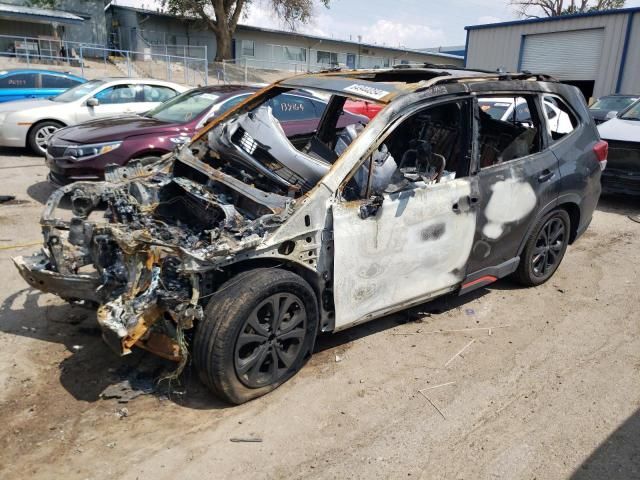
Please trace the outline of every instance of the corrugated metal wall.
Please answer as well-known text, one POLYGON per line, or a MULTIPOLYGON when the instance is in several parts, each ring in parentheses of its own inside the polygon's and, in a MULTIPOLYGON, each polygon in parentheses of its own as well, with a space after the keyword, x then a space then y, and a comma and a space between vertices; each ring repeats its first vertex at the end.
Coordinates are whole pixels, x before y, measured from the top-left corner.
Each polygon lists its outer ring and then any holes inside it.
POLYGON ((634 14, 632 30, 629 38, 623 79, 621 84, 620 93, 640 94, 640 13, 634 14))
MULTIPOLYGON (((467 58, 467 67, 472 68, 496 69, 502 67, 509 71, 517 71, 521 52, 522 36, 562 31, 604 28, 605 32, 597 77, 595 78, 594 97, 615 92, 617 83, 628 20, 631 16, 627 13, 597 16, 582 17, 556 21, 518 24, 492 28, 473 29, 469 30, 467 58)), ((624 85, 631 90, 640 90, 640 55, 638 45, 640 45, 640 14, 636 13, 633 32, 628 51, 624 85)), ((549 55, 553 55, 553 51, 549 51, 549 55)))

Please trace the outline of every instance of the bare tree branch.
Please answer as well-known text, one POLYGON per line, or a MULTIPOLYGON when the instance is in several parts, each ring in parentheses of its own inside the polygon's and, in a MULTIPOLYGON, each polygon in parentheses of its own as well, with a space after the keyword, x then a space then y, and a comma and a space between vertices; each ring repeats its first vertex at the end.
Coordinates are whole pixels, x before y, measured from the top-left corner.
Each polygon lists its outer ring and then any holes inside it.
POLYGON ((527 18, 551 17, 570 14, 582 13, 620 8, 625 7, 625 0, 569 0, 568 4, 563 0, 511 0, 510 3, 520 17, 527 18))

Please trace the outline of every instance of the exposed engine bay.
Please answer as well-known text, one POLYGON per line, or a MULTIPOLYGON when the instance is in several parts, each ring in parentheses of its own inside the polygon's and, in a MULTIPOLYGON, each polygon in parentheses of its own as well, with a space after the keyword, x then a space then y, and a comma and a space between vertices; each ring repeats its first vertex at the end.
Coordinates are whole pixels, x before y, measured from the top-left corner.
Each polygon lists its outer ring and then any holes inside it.
MULTIPOLYGON (((235 116, 212 129, 208 136, 155 163, 131 162, 125 167, 107 168, 104 182, 79 182, 60 188, 50 197, 41 220, 45 246, 39 255, 14 259, 18 269, 31 286, 71 301, 90 302, 99 305, 98 318, 105 340, 118 354, 126 354, 136 345, 184 365, 189 351, 183 333, 203 316, 202 301, 226 278, 220 265, 232 263, 236 254, 258 249, 272 231, 279 227, 294 210, 297 198, 310 191, 325 174, 339 155, 332 150, 337 140, 335 119, 332 128, 334 139, 322 149, 324 157, 312 148, 298 150, 290 141, 268 105, 264 104, 235 116)), ((309 144, 321 144, 315 137, 309 144)))

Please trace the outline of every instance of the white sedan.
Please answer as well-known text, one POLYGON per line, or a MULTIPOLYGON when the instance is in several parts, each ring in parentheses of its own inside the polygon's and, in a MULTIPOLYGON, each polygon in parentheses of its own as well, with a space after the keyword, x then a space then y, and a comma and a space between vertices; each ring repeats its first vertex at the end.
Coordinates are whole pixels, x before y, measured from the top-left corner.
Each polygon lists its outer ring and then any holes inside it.
POLYGON ((90 81, 72 88, 55 97, 48 99, 34 99, 13 101, 0 104, 0 146, 15 147, 29 146, 35 153, 45 155, 47 140, 52 133, 61 128, 94 119, 118 115, 141 114, 178 94, 189 89, 175 83, 151 79, 131 78, 105 78, 90 81))
MULTIPOLYGON (((483 98, 478 102, 481 109, 495 119, 503 121, 515 121, 521 123, 532 123, 531 116, 527 102, 523 97, 500 97, 498 98, 483 98)), ((554 97, 543 97, 548 126, 552 133, 564 134, 571 132, 574 128, 568 115, 556 106, 554 97)))

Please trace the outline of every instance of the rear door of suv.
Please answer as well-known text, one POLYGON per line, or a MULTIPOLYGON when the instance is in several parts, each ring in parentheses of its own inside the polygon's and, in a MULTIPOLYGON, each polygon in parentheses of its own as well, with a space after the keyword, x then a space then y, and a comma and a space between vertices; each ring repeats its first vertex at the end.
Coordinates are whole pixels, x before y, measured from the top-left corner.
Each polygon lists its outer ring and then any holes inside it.
POLYGON ((544 118, 541 112, 541 98, 535 94, 494 92, 490 95, 477 95, 475 118, 477 133, 474 149, 474 173, 477 179, 477 189, 469 198, 470 203, 480 207, 473 247, 467 267, 467 278, 463 288, 490 280, 512 272, 517 266, 517 257, 520 246, 538 212, 558 199, 560 177, 558 159, 547 147, 544 118), (494 98, 503 97, 505 102, 517 106, 507 118, 501 118, 482 106, 482 100, 484 96, 494 98))

